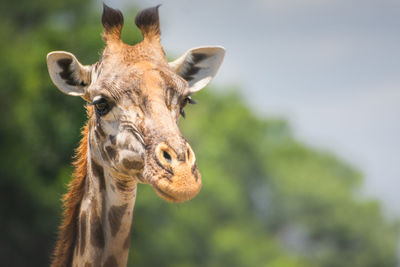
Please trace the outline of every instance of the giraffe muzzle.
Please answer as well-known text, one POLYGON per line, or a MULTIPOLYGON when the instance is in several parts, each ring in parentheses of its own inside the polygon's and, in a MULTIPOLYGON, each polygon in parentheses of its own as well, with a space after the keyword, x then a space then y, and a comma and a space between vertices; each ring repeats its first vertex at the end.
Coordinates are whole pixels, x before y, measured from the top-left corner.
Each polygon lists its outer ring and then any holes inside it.
POLYGON ((159 196, 168 201, 177 202, 183 202, 191 199, 200 191, 202 183, 201 182, 201 177, 196 164, 195 154, 188 143, 184 141, 184 144, 174 148, 165 142, 163 142, 156 145, 153 158, 158 168, 162 169, 162 175, 153 178, 151 183, 154 189, 159 196))

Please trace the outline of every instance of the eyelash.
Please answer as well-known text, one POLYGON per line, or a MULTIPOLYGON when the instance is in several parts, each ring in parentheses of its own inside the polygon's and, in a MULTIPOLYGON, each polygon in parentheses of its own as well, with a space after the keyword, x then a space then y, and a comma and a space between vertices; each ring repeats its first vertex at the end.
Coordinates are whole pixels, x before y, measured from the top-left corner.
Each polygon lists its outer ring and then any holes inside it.
POLYGON ((188 104, 196 104, 198 103, 189 96, 187 96, 182 102, 180 109, 180 113, 183 118, 185 118, 186 114, 185 116, 184 107, 188 104))

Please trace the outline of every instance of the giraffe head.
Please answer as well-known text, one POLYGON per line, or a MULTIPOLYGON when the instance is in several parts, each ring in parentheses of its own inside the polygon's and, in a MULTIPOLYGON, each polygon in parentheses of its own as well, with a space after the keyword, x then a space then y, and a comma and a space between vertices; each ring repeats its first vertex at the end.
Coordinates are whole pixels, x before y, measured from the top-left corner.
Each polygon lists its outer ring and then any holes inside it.
POLYGON ((104 28, 103 36, 106 46, 99 61, 89 66, 82 65, 73 54, 59 51, 48 53, 47 60, 50 76, 55 85, 64 93, 74 96, 79 96, 86 100, 89 117, 88 148, 88 155, 91 159, 93 172, 99 171, 98 165, 102 166, 101 170, 107 171, 116 178, 115 185, 123 191, 129 192, 129 185, 137 182, 150 184, 158 195, 167 200, 178 202, 192 199, 201 189, 201 179, 196 163, 195 155, 190 145, 182 135, 177 125, 180 116, 184 116, 184 107, 193 101, 190 96, 208 84, 216 73, 223 59, 225 51, 221 46, 193 48, 175 61, 168 63, 160 41, 160 32, 158 6, 141 11, 137 16, 135 22, 142 32, 143 40, 134 46, 126 44, 121 40, 123 17, 120 11, 104 6, 102 21, 104 28))

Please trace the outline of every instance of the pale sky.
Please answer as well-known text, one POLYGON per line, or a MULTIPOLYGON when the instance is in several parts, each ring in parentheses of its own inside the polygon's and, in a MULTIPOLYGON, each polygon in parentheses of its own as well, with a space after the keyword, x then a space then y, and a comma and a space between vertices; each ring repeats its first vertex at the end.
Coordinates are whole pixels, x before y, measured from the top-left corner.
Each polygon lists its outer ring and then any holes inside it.
MULTIPOLYGON (((109 5, 127 11, 123 3, 136 4, 143 8, 162 3, 160 10, 162 33, 162 42, 166 51, 178 55, 193 47, 203 45, 223 45, 227 51, 224 62, 213 84, 219 86, 238 85, 247 102, 256 112, 265 116, 279 116, 288 120, 296 137, 310 146, 332 152, 362 171, 365 176, 365 192, 382 200, 389 214, 400 216, 400 116, 400 1, 390 0, 295 0, 250 0, 246 1, 220 0, 168 0, 104 1, 109 5)), ((134 18, 126 17, 125 25, 133 25, 134 18)))

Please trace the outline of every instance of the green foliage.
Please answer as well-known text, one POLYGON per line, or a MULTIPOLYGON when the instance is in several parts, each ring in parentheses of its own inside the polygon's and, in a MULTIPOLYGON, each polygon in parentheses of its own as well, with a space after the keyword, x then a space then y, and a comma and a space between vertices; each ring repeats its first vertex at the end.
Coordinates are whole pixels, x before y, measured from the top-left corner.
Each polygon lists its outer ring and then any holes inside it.
MULTIPOLYGON (((259 118, 241 101, 237 93, 218 94, 215 89, 208 88, 194 97, 200 104, 186 108, 187 119, 180 122, 181 129, 194 148, 203 180, 203 188, 199 195, 189 203, 177 204, 167 203, 157 197, 149 185, 139 185, 135 210, 129 266, 260 266, 279 267, 316 266, 395 266, 398 235, 397 225, 383 217, 379 203, 361 198, 357 195, 363 177, 351 167, 331 155, 308 148, 294 139, 288 126, 284 120, 259 118)), ((66 2, 21 0, 1 6, 2 14, 0 26, 0 80, 0 155, 1 159, 0 172, 0 254, 3 266, 47 266, 53 244, 61 210, 59 200, 71 175, 71 159, 79 138, 79 130, 86 120, 82 100, 63 95, 50 83, 44 58, 48 52, 54 50, 72 51, 85 65, 95 62, 103 45, 100 35, 102 29, 99 16, 90 12, 90 3, 75 0, 66 2)), ((140 39, 139 33, 130 22, 124 29, 124 38, 131 43, 140 39)), ((133 21, 133 14, 126 19, 133 21)))
POLYGON ((282 120, 257 118, 242 102, 236 94, 217 95, 210 89, 195 96, 200 105, 187 107, 187 119, 181 122, 181 127, 194 148, 203 179, 203 188, 199 196, 188 203, 179 205, 159 202, 152 191, 139 188, 133 238, 135 249, 130 261, 140 266, 146 264, 151 255, 163 255, 158 259, 153 259, 152 265, 163 266, 181 266, 273 266, 278 262, 280 266, 396 266, 396 254, 397 228, 383 219, 378 203, 360 199, 355 192, 361 180, 360 174, 332 156, 309 149, 294 140, 287 125, 282 120), (199 259, 193 254, 191 263, 185 262, 187 256, 182 253, 194 242, 199 259), (178 253, 165 252, 163 245, 160 250, 156 245, 161 238, 171 247, 178 248, 178 253), (179 244, 171 243, 172 237, 162 235, 172 233, 179 242, 185 242, 181 250, 179 244), (152 199, 160 208, 149 211, 148 199, 152 199), (147 212, 155 212, 148 216, 138 216, 147 212), (149 258, 142 256, 149 252, 149 258))

